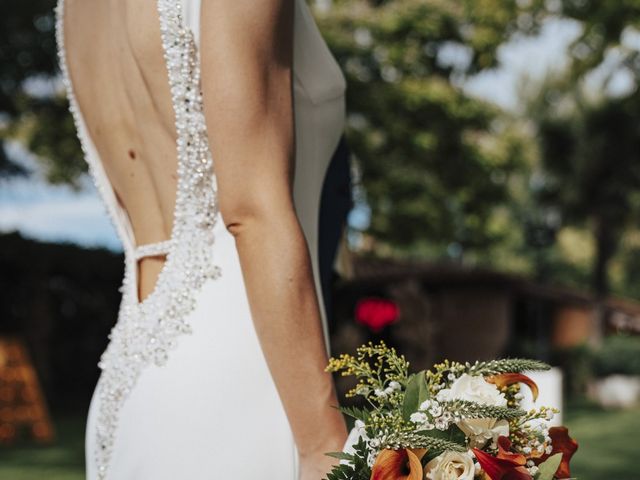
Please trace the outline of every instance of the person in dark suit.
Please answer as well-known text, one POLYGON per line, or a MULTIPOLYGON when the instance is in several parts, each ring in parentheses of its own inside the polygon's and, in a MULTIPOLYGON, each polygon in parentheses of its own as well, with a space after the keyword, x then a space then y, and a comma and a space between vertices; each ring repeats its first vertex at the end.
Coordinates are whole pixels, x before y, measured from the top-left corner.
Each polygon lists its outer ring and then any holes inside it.
POLYGON ((345 136, 343 135, 333 155, 325 177, 322 190, 319 217, 319 235, 318 239, 320 280, 322 286, 324 307, 326 312, 328 324, 332 326, 332 288, 334 276, 333 268, 340 241, 345 227, 348 215, 353 206, 350 160, 350 151, 345 136))

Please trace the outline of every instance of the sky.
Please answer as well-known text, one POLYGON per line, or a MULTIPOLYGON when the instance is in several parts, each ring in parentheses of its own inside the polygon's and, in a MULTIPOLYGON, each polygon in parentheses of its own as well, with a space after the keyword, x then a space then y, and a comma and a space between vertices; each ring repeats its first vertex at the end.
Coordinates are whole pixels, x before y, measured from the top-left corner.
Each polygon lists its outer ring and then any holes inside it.
MULTIPOLYGON (((104 247, 116 251, 121 249, 120 242, 92 183, 88 178, 83 180, 81 189, 77 192, 66 186, 50 186, 39 171, 37 161, 17 143, 13 142, 8 145, 10 157, 17 158, 28 169, 33 172, 28 178, 0 179, 0 232, 18 231, 26 237, 55 242, 68 242, 87 247, 104 247)), ((523 77, 540 78, 548 71, 562 66, 566 58, 566 47, 579 32, 577 25, 568 21, 552 20, 545 24, 540 35, 534 38, 516 38, 504 45, 499 51, 500 67, 483 73, 466 81, 464 88, 472 94, 496 103, 512 111, 518 108, 518 91, 523 77)), ((367 220, 361 217, 367 213, 355 212, 351 220, 361 224, 367 220)))
POLYGON ((18 159, 21 165, 31 172, 27 177, 20 177, 9 180, 0 178, 0 231, 5 232, 18 231, 26 237, 55 242, 69 242, 85 246, 107 247, 112 250, 120 250, 120 243, 94 187, 88 177, 83 178, 80 190, 75 191, 67 185, 53 186, 48 184, 39 170, 37 161, 18 142, 12 142, 7 145, 10 158, 18 159))

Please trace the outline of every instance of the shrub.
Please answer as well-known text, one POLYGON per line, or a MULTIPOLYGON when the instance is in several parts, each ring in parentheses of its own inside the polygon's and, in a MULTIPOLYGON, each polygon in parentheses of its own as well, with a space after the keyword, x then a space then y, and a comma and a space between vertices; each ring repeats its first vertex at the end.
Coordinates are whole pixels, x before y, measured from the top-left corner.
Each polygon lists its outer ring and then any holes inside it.
POLYGON ((601 377, 614 374, 635 375, 640 375, 640 337, 624 335, 613 335, 605 339, 601 347, 595 351, 593 367, 595 375, 601 377))

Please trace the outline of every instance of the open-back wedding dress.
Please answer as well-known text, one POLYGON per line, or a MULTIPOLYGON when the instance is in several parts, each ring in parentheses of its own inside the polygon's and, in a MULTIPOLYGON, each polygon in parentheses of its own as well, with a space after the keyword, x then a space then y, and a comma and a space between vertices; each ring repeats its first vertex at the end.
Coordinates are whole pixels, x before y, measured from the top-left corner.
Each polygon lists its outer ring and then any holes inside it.
MULTIPOLYGON (((140 245, 135 242, 131 221, 109 181, 97 149, 76 96, 65 48, 64 0, 59 0, 57 31, 61 68, 81 144, 92 176, 121 239, 125 254, 125 272, 119 318, 109 337, 110 342, 100 361, 101 374, 91 402, 86 429, 87 476, 89 480, 263 479, 294 480, 298 475, 296 445, 254 329, 234 239, 225 227, 217 206, 216 183, 203 112, 199 67, 200 0, 157 0, 157 11, 165 60, 175 116, 175 155, 177 159, 177 186, 171 239, 160 243, 140 245), (137 261, 143 257, 167 255, 154 289, 143 301, 138 298, 137 261)), ((295 206, 311 252, 317 293, 321 295, 318 277, 318 210, 324 174, 343 131, 345 79, 318 31, 305 0, 295 0, 294 39, 294 96, 296 147, 295 206)))

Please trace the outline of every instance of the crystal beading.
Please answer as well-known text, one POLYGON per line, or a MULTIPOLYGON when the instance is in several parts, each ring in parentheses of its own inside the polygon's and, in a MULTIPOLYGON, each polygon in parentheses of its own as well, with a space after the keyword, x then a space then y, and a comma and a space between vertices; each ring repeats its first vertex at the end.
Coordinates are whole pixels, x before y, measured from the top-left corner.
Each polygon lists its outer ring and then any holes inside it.
POLYGON ((136 261, 147 257, 166 255, 170 252, 173 244, 172 240, 168 240, 159 242, 141 245, 137 246, 134 250, 133 255, 136 261))
POLYGON ((167 362, 169 351, 175 346, 179 335, 191 333, 188 317, 195 307, 195 297, 205 281, 220 277, 220 270, 213 258, 214 227, 218 216, 217 189, 203 111, 198 55, 193 33, 184 25, 180 1, 158 0, 157 4, 163 48, 175 116, 178 182, 171 239, 165 244, 167 257, 154 289, 146 299, 140 302, 137 294, 136 249, 127 241, 127 231, 118 212, 112 189, 97 158, 89 154, 92 144, 75 97, 67 65, 64 41, 64 0, 59 0, 56 12, 56 32, 60 67, 76 128, 90 173, 125 247, 125 272, 121 289, 123 293, 118 319, 109 336, 110 341, 98 364, 102 371, 96 388, 99 404, 97 416, 95 460, 99 479, 106 479, 113 450, 120 411, 144 368, 151 365, 162 366, 167 362))

